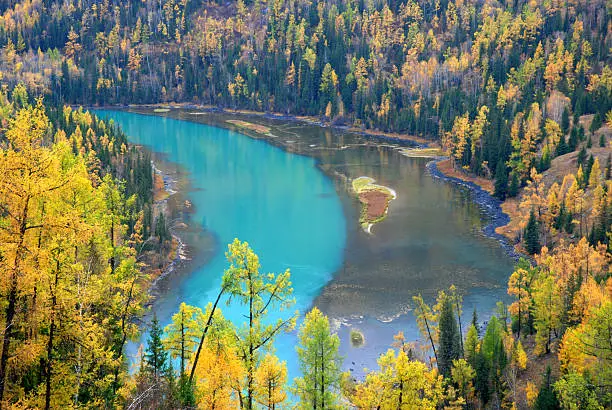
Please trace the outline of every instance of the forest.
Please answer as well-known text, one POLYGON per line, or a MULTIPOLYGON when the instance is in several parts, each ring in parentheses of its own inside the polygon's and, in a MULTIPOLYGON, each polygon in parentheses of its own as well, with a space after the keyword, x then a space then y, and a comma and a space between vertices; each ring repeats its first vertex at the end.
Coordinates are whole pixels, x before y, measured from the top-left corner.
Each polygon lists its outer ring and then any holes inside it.
POLYGON ((2 347, 0 355, 0 408, 167 408, 440 409, 478 408, 603 409, 612 407, 612 147, 611 5, 605 0, 332 0, 204 1, 194 0, 92 1, 7 0, 0 2, 0 312, 2 347), (456 172, 490 181, 511 222, 503 232, 523 255, 509 278, 507 290, 513 301, 499 306, 486 325, 475 312, 466 324, 461 295, 451 286, 431 301, 417 295, 409 302, 421 333, 421 343, 409 343, 400 332, 363 381, 343 373, 338 340, 327 317, 315 307, 299 325, 293 307, 290 271, 265 275, 253 250, 239 239, 227 246, 227 266, 218 295, 205 309, 182 304, 166 328, 147 314, 150 301, 148 290, 164 259, 172 257, 173 240, 153 197, 154 174, 149 153, 130 144, 119 127, 75 106, 189 103, 214 109, 241 110, 310 116, 326 124, 421 137, 442 147, 456 172), (274 355, 274 341, 278 333, 297 330, 300 378, 288 380, 286 365, 274 355), (148 339, 132 369, 125 356, 125 346, 146 330, 148 339), (221 299, 240 306, 249 320, 244 326, 223 318, 221 299), (281 311, 281 318, 270 319, 270 310, 281 311))

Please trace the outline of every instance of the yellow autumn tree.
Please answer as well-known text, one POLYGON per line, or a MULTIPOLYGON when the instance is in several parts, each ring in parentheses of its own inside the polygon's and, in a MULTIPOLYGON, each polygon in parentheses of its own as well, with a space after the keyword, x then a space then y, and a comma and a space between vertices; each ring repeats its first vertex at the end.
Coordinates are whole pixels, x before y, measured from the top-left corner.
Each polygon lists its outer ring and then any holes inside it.
POLYGON ((287 400, 287 394, 285 390, 285 386, 287 381, 287 370, 285 362, 280 362, 278 358, 270 354, 266 354, 262 360, 261 364, 255 372, 255 401, 268 409, 273 410, 287 400))
POLYGON ((407 354, 402 349, 397 352, 390 349, 378 359, 379 371, 368 374, 364 382, 357 385, 351 398, 351 402, 360 408, 378 408, 386 410, 397 409, 436 409, 446 397, 441 376, 435 370, 430 370, 423 362, 409 360, 407 354))

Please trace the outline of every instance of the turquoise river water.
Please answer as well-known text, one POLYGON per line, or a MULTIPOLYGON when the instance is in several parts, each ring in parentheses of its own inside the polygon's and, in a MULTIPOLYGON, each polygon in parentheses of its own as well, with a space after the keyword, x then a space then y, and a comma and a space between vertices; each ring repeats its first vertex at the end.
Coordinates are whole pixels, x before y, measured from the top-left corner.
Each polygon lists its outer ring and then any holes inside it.
MULTIPOLYGON (((475 306, 484 320, 492 314, 496 302, 505 298, 505 285, 514 263, 497 241, 482 234, 482 228, 488 221, 487 212, 474 203, 469 190, 433 178, 425 169, 426 159, 405 157, 396 145, 337 130, 262 118, 246 118, 270 128, 266 137, 248 136, 224 127, 233 127, 225 121, 236 117, 178 109, 161 115, 145 115, 134 112, 97 110, 98 116, 115 119, 133 143, 145 145, 166 163, 178 165, 174 171, 190 181, 184 198, 191 204, 187 220, 192 229, 190 261, 182 271, 169 275, 152 306, 163 324, 167 324, 181 301, 204 308, 216 296, 222 272, 227 266, 224 254, 228 244, 236 237, 251 244, 267 273, 291 269, 297 311, 302 314, 315 304, 330 318, 341 339, 344 368, 361 377, 365 367, 375 368, 377 356, 389 347, 395 333, 402 330, 410 341, 419 337, 410 308, 411 297, 419 292, 430 299, 440 290, 454 283, 464 295, 464 316, 467 323, 475 306), (359 203, 349 191, 350 180, 359 176, 369 176, 397 191, 397 199, 391 202, 388 217, 374 227, 370 235, 359 227, 359 203), (349 340, 350 329, 359 329, 365 335, 365 345, 353 347, 349 340)), ((294 333, 280 335, 275 344, 277 355, 287 363, 290 379, 298 375, 295 348, 297 337, 294 333)), ((224 314, 238 324, 244 322, 244 308, 236 303, 222 306, 224 314)), ((128 350, 134 354, 134 344, 128 350)))

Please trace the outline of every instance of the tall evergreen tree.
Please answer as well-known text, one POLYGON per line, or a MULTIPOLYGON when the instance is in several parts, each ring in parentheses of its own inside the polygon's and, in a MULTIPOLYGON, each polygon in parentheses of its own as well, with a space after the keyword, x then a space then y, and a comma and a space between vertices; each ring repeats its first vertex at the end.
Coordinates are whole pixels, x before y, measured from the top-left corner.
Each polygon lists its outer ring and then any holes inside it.
POLYGON ((572 127, 568 143, 568 150, 569 152, 573 152, 575 151, 578 144, 578 131, 577 127, 572 127))
POLYGON ((473 311, 471 324, 473 325, 477 332, 477 334, 480 334, 480 330, 478 322, 478 315, 476 307, 474 307, 473 311))
POLYGON ((589 130, 592 134, 593 133, 603 126, 603 121, 601 116, 598 111, 594 116, 590 125, 589 130))
POLYGON ((438 360, 438 368, 441 374, 446 377, 450 377, 453 360, 459 359, 462 355, 460 344, 458 328, 451 301, 449 297, 445 297, 442 303, 439 322, 439 337, 438 360))
POLYGON ((569 129, 570 123, 570 117, 569 110, 566 106, 563 112, 561 120, 561 126, 564 137, 566 135, 569 129))
POLYGON ((539 232, 538 223, 532 210, 524 233, 525 237, 525 243, 526 251, 530 254, 535 254, 540 251, 540 247, 539 232))
POLYGON ((538 395, 534 404, 533 408, 537 410, 554 410, 560 408, 559 403, 554 392, 551 374, 551 370, 550 366, 547 366, 546 373, 543 378, 542 385, 539 390, 538 395))
POLYGON ((582 167, 584 168, 586 164, 585 162, 587 158, 587 152, 585 146, 583 145, 577 157, 577 167, 583 166, 582 167))
POLYGON ((151 323, 151 327, 147 342, 147 346, 144 359, 144 369, 151 374, 156 379, 162 376, 166 372, 168 365, 168 356, 162 342, 163 330, 159 323, 159 322, 155 312, 151 323))
POLYGON ((508 188, 507 196, 510 197, 516 197, 518 194, 520 187, 520 182, 518 174, 516 172, 512 172, 511 174, 509 187, 508 188))
POLYGON ((501 200, 505 200, 508 194, 508 174, 506 166, 503 161, 499 161, 496 168, 495 177, 494 196, 501 200))

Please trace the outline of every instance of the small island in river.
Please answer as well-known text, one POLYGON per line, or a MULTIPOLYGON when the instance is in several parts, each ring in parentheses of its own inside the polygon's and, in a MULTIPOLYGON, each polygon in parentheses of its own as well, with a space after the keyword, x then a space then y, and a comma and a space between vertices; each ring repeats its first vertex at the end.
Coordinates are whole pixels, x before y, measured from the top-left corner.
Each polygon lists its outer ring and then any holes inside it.
POLYGON ((352 180, 352 188, 362 205, 360 217, 360 224, 366 232, 371 233, 371 228, 374 224, 383 220, 387 213, 390 201, 397 197, 396 191, 388 187, 376 184, 374 179, 366 176, 362 176, 352 180))

